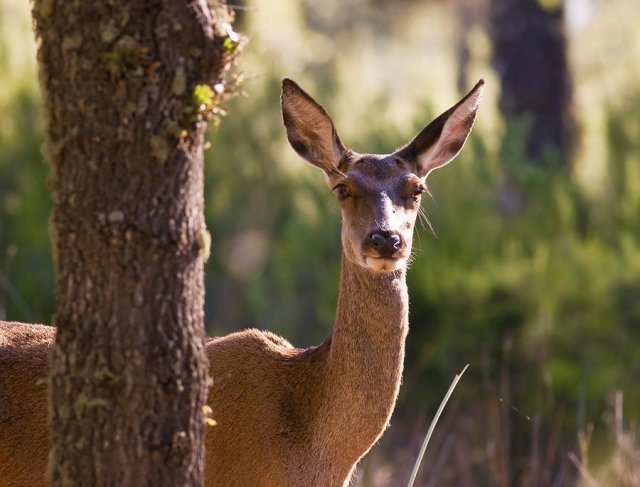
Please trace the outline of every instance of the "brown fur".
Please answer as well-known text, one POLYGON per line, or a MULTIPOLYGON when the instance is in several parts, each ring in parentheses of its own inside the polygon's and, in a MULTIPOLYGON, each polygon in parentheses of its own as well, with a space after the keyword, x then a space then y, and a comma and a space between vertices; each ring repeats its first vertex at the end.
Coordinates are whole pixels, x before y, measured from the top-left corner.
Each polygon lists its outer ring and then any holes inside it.
MULTIPOLYGON (((343 251, 340 290, 333 333, 320 345, 307 349, 295 349, 286 340, 266 331, 248 330, 207 341, 206 347, 213 382, 208 401, 217 424, 209 429, 206 440, 206 486, 276 487, 297 486, 346 486, 355 465, 380 436, 388 424, 400 386, 408 321, 408 296, 405 279, 414 225, 419 206, 419 192, 429 171, 443 165, 457 154, 469 133, 477 109, 481 84, 429 127, 409 145, 390 155, 359 155, 343 146, 326 111, 289 79, 283 85, 283 113, 288 136, 296 151, 311 163, 324 170, 327 183, 341 199, 343 251), (397 236, 395 247, 382 251, 371 235, 397 236)), ((47 356, 56 336, 54 327, 0 322, 0 484, 18 487, 42 487, 47 456, 46 395, 47 356)))
POLYGON ((48 371, 47 362, 48 352, 55 338, 55 328, 41 325, 27 325, 11 322, 0 322, 0 485, 15 487, 38 487, 43 485, 49 446, 48 442, 47 415, 47 394, 46 383, 48 371))

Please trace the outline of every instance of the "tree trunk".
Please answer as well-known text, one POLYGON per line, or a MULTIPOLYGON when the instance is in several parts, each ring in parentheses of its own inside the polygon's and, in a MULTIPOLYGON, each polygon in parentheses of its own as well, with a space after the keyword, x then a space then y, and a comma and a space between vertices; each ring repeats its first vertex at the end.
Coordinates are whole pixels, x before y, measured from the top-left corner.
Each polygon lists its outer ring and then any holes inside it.
POLYGON ((47 154, 52 164, 51 187, 54 203, 51 224, 56 270, 57 312, 53 321, 59 332, 51 358, 49 411, 52 454, 49 469, 53 485, 168 485, 198 485, 202 483, 208 367, 203 345, 203 261, 209 241, 203 215, 203 132, 222 90, 195 89, 196 85, 219 83, 233 56, 237 40, 223 21, 224 7, 211 7, 203 0, 111 0, 100 2, 35 0, 33 12, 39 45, 38 56, 47 130, 47 154))
POLYGON ((500 108, 510 122, 520 120, 527 124, 526 153, 532 162, 542 165, 549 160, 545 156, 549 150, 555 151, 565 162, 569 154, 573 122, 571 108, 571 83, 566 53, 566 43, 564 27, 564 13, 561 0, 490 0, 490 29, 493 45, 493 62, 501 80, 500 108))

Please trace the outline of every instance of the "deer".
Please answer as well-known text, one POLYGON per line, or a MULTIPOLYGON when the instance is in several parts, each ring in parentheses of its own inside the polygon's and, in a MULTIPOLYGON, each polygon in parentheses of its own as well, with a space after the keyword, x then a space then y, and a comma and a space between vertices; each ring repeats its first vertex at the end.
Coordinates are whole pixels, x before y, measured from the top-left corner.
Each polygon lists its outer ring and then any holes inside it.
MULTIPOLYGON (((250 329, 207 340, 206 349, 213 381, 207 400, 217 424, 209 428, 206 436, 205 481, 206 486, 347 486, 357 464, 386 430, 396 402, 402 378, 405 344, 409 327, 409 298, 405 276, 411 255, 414 229, 428 175, 451 161, 459 153, 472 130, 485 83, 481 79, 467 95, 424 128, 409 143, 389 154, 360 154, 348 148, 342 142, 327 111, 294 81, 285 77, 282 84, 281 107, 288 142, 298 155, 321 171, 342 212, 341 238, 342 248, 339 292, 334 326, 330 335, 319 345, 303 349, 293 347, 286 339, 267 331, 250 329)), ((47 356, 55 340, 55 327, 0 322, 0 485, 35 487, 47 485, 45 477, 48 447, 46 378, 48 373, 47 356)))

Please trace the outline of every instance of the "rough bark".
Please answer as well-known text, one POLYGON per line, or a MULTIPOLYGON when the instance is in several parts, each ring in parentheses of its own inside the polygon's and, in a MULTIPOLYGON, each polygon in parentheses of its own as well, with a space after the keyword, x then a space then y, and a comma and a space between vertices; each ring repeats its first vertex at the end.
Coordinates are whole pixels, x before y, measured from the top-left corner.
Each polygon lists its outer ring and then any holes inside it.
POLYGON ((198 0, 108 0, 103 2, 36 0, 33 8, 47 131, 47 154, 52 166, 50 185, 54 202, 51 224, 56 270, 57 312, 53 320, 59 331, 51 357, 49 411, 52 449, 49 471, 53 485, 200 485, 202 480, 208 371, 203 342, 203 261, 209 241, 203 215, 203 132, 217 98, 215 90, 193 98, 195 85, 219 83, 232 57, 235 45, 221 21, 222 11, 198 0))
POLYGON ((493 62, 501 81, 500 109, 510 121, 523 119, 530 125, 526 140, 526 154, 533 163, 543 164, 547 161, 545 157, 547 150, 556 151, 566 162, 569 152, 573 123, 571 107, 572 88, 566 52, 566 43, 562 2, 558 1, 555 5, 537 0, 490 0, 490 30, 493 46, 493 62))

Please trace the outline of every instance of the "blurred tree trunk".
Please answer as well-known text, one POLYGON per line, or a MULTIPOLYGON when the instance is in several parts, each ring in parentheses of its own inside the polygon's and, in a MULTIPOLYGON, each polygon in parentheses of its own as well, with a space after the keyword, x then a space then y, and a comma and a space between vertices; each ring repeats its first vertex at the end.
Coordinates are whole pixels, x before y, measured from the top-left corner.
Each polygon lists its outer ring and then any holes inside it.
POLYGON ((485 21, 486 5, 486 0, 458 0, 454 5, 454 13, 458 20, 458 27, 456 48, 457 56, 457 78, 456 83, 458 91, 462 95, 466 94, 471 84, 475 83, 475 80, 469 81, 469 71, 471 60, 471 52, 469 48, 470 43, 469 34, 477 24, 485 21))
POLYGON ((51 187, 54 203, 51 224, 56 270, 57 312, 53 321, 59 331, 51 359, 49 409, 52 447, 50 473, 53 485, 85 485, 173 486, 202 484, 208 368, 203 344, 203 262, 209 240, 203 214, 203 133, 221 90, 194 86, 219 84, 235 50, 235 36, 222 18, 227 10, 200 0, 110 0, 103 2, 36 0, 33 7, 47 135, 47 154, 52 166, 51 187))
POLYGON ((538 164, 545 164, 545 153, 550 150, 558 153, 565 162, 569 157, 573 121, 571 107, 572 88, 566 52, 566 43, 564 27, 564 11, 561 0, 490 0, 490 33, 493 45, 493 62, 501 80, 500 108, 508 120, 522 120, 529 124, 526 139, 526 152, 531 161, 538 164))

